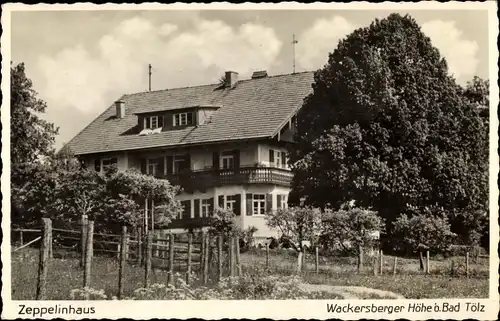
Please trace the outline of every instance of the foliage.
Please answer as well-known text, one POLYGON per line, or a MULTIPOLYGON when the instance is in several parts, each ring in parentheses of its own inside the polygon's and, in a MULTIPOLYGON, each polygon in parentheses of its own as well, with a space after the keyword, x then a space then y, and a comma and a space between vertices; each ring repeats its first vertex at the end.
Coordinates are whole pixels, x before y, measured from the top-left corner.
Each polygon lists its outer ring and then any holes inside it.
POLYGON ((289 207, 291 208, 279 209, 274 213, 269 213, 266 217, 266 224, 271 228, 276 229, 280 232, 282 239, 288 240, 297 251, 302 252, 303 250, 303 241, 313 241, 317 239, 320 234, 322 226, 322 214, 320 209, 309 207, 289 207))
POLYGON ((415 215, 410 218, 404 214, 398 217, 394 224, 394 234, 398 242, 395 242, 396 250, 403 250, 408 249, 412 251, 418 251, 429 250, 435 252, 443 252, 449 248, 457 234, 451 232, 449 223, 447 218, 441 210, 440 214, 438 208, 428 208, 426 213, 415 215))
POLYGON ((47 107, 46 103, 37 97, 38 93, 33 88, 32 82, 26 75, 24 62, 14 66, 11 64, 10 70, 11 84, 11 147, 12 145, 10 160, 13 166, 24 164, 28 164, 39 160, 40 157, 46 157, 53 155, 53 146, 58 130, 53 124, 39 117, 39 114, 44 113, 47 107))
POLYGON ((213 214, 210 218, 210 222, 211 232, 217 235, 232 236, 241 235, 241 230, 236 223, 235 218, 236 217, 232 210, 228 209, 221 208, 216 208, 213 212, 213 214))
POLYGON ((88 215, 89 219, 94 220, 100 229, 118 232, 123 224, 132 225, 142 221, 144 217, 143 205, 146 198, 153 199, 155 204, 155 217, 157 225, 168 224, 181 210, 180 203, 175 198, 180 188, 170 185, 167 181, 144 175, 133 170, 121 172, 111 169, 103 174, 81 166, 80 162, 66 150, 44 163, 36 163, 24 166, 23 172, 34 179, 26 180, 25 184, 12 188, 17 197, 17 204, 21 205, 20 212, 25 214, 16 221, 22 219, 24 224, 38 224, 41 217, 49 217, 56 220, 59 224, 70 226, 78 221, 83 214, 88 215))
POLYGON ((372 207, 389 223, 402 213, 410 214, 411 207, 417 207, 421 213, 426 207, 437 205, 443 208, 451 222, 453 231, 465 238, 469 230, 475 228, 471 223, 488 211, 488 124, 472 100, 480 101, 487 96, 485 90, 488 86, 473 86, 464 91, 448 73, 447 64, 413 18, 394 13, 384 19, 374 21, 370 26, 358 29, 339 42, 324 68, 316 72, 313 93, 308 97, 299 113, 294 147, 289 156, 295 174, 290 201, 296 203, 306 195, 305 203, 312 206, 337 208, 346 201, 356 199, 361 207, 372 207))
POLYGON ((41 216, 35 210, 31 210, 30 204, 25 204, 27 195, 20 195, 19 192, 24 186, 32 184, 39 186, 37 197, 42 204, 50 204, 51 200, 50 190, 54 183, 50 173, 45 172, 42 167, 44 159, 53 155, 53 146, 58 130, 53 124, 39 117, 46 111, 47 106, 45 102, 37 97, 37 93, 33 88, 32 82, 26 75, 24 62, 10 67, 11 91, 10 109, 11 125, 10 130, 11 148, 10 152, 11 172, 11 222, 15 223, 36 216, 41 216))
POLYGON ((380 233, 384 231, 385 224, 383 219, 379 217, 375 211, 356 207, 348 207, 346 206, 337 211, 333 211, 329 209, 325 211, 323 218, 323 230, 322 237, 323 245, 331 249, 336 245, 340 245, 344 248, 349 248, 353 246, 357 249, 359 246, 364 247, 373 243, 374 239, 374 233, 380 233))

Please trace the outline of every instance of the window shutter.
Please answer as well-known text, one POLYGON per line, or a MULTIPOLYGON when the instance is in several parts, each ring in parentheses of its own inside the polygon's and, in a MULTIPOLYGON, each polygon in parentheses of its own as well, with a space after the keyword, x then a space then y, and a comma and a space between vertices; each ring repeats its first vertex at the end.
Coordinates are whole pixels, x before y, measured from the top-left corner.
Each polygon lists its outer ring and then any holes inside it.
POLYGON ((158 127, 163 127, 164 119, 164 117, 162 116, 158 116, 158 127))
POLYGON ((196 111, 192 113, 192 119, 193 117, 192 124, 197 126, 199 125, 198 120, 198 115, 199 111, 196 111))
POLYGON ((225 208, 224 199, 224 195, 219 195, 218 200, 218 207, 221 208, 225 208))
POLYGON ((195 125, 195 112, 188 112, 186 116, 187 120, 187 125, 195 125))
POLYGON ((281 154, 281 158, 282 166, 285 167, 286 167, 286 162, 287 164, 286 157, 287 152, 286 154, 286 152, 282 152, 281 154))
POLYGON ((279 193, 277 196, 277 208, 282 208, 281 205, 281 196, 279 193))
POLYGON ((218 152, 214 152, 213 155, 213 169, 219 169, 220 165, 219 167, 219 154, 218 152))
POLYGON ((163 123, 166 129, 167 128, 172 128, 173 126, 173 114, 169 113, 163 116, 163 123))
POLYGON ((274 163, 274 150, 270 149, 269 152, 269 163, 272 164, 274 163))
POLYGON ((209 216, 212 212, 213 214, 214 204, 214 198, 210 198, 209 201, 210 207, 209 212, 209 216))
POLYGON ((95 171, 100 172, 101 167, 101 163, 100 159, 96 159, 94 162, 94 167, 95 171))
POLYGON ((141 172, 142 174, 146 174, 146 168, 147 164, 146 163, 146 159, 141 159, 140 164, 141 168, 141 172))
POLYGON ((167 174, 172 174, 173 172, 173 156, 167 156, 166 159, 166 170, 167 174))
POLYGON ((241 214, 241 194, 237 194, 233 196, 235 197, 235 199, 234 210, 233 210, 235 215, 240 216, 241 214))
POLYGON ((240 166, 240 150, 234 150, 233 152, 234 164, 234 168, 238 169, 240 166))
POLYGON ((252 203, 253 195, 249 193, 247 194, 246 195, 246 215, 248 216, 252 216, 253 214, 253 201, 252 203))
POLYGON ((157 160, 158 166, 156 176, 160 176, 158 177, 164 176, 164 164, 165 166, 164 162, 165 158, 163 157, 159 157, 157 160))
POLYGON ((199 199, 195 199, 194 202, 194 218, 199 218, 200 216, 200 201, 199 199))
POLYGON ((272 209, 272 201, 273 197, 272 199, 272 194, 267 194, 266 197, 266 213, 271 213, 272 209))
POLYGON ((186 201, 182 201, 181 203, 183 206, 182 219, 189 219, 190 217, 190 209, 191 201, 187 200, 186 201))

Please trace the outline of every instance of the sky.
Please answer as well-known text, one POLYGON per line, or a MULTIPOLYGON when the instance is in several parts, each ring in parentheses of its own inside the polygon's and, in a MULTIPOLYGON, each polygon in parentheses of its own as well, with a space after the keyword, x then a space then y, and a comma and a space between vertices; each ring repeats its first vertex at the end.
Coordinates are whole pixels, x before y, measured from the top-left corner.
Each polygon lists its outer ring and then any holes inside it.
POLYGON ((296 36, 295 60, 297 72, 320 69, 327 61, 328 54, 336 48, 338 41, 357 28, 367 26, 376 18, 382 19, 393 12, 407 13, 417 20, 424 32, 447 60, 450 71, 460 83, 464 83, 476 75, 488 79, 488 16, 486 10, 416 10, 398 11, 364 10, 217 10, 150 11, 35 11, 13 12, 11 18, 11 56, 13 63, 25 62, 27 76, 33 81, 34 88, 48 105, 47 112, 43 117, 60 128, 55 147, 60 148, 114 102, 124 94, 146 91, 148 87, 148 64, 152 65, 152 90, 216 83, 226 69, 236 71, 241 79, 249 78, 253 71, 266 69, 269 75, 292 73, 293 69, 292 35, 296 36))

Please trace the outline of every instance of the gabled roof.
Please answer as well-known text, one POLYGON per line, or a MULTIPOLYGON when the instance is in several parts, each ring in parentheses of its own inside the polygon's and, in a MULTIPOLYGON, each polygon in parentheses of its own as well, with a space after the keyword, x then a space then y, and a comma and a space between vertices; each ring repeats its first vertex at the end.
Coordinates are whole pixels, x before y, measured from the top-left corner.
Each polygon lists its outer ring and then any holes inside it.
POLYGON ((302 105, 304 98, 312 91, 313 72, 298 73, 254 79, 240 80, 234 88, 222 88, 217 84, 171 89, 125 95, 119 99, 125 102, 126 116, 121 119, 115 117, 116 112, 114 104, 110 106, 66 145, 77 155, 116 151, 135 150, 139 149, 209 143, 230 140, 238 140, 273 137, 287 121, 302 105), (154 135, 140 136, 134 130, 138 123, 137 113, 168 111, 193 106, 205 106, 216 105, 222 106, 212 114, 211 122, 199 126, 165 131, 154 135))

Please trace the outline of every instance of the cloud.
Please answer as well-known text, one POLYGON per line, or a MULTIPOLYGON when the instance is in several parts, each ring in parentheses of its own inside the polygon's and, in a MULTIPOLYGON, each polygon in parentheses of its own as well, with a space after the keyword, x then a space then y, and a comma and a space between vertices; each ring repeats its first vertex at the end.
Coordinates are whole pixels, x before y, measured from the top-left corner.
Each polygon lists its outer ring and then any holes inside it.
POLYGON ((51 56, 43 56, 38 59, 38 69, 41 73, 43 81, 39 81, 37 85, 45 100, 50 104, 60 106, 66 110, 75 108, 84 114, 95 115, 123 94, 147 90, 148 83, 147 67, 150 62, 153 67, 152 90, 216 82, 225 70, 233 70, 239 72, 242 77, 249 76, 253 70, 267 69, 275 62, 282 46, 273 29, 249 22, 235 29, 222 21, 197 19, 193 28, 183 31, 175 24, 167 23, 156 25, 145 19, 136 17, 121 22, 112 30, 98 39, 94 48, 86 48, 81 45, 68 47, 51 56))
POLYGON ((336 48, 339 40, 351 33, 356 27, 356 26, 341 16, 333 16, 330 18, 317 20, 312 27, 303 32, 298 38, 298 44, 296 47, 296 58, 298 66, 307 70, 320 68, 328 61, 328 54, 336 48))
POLYGON ((464 39, 462 32, 459 28, 457 28, 454 21, 431 20, 422 24, 422 31, 431 39, 432 43, 440 52, 442 56, 446 58, 449 70, 451 74, 454 74, 457 79, 460 78, 464 81, 474 75, 476 72, 479 61, 476 55, 479 49, 478 43, 475 41, 464 39))

